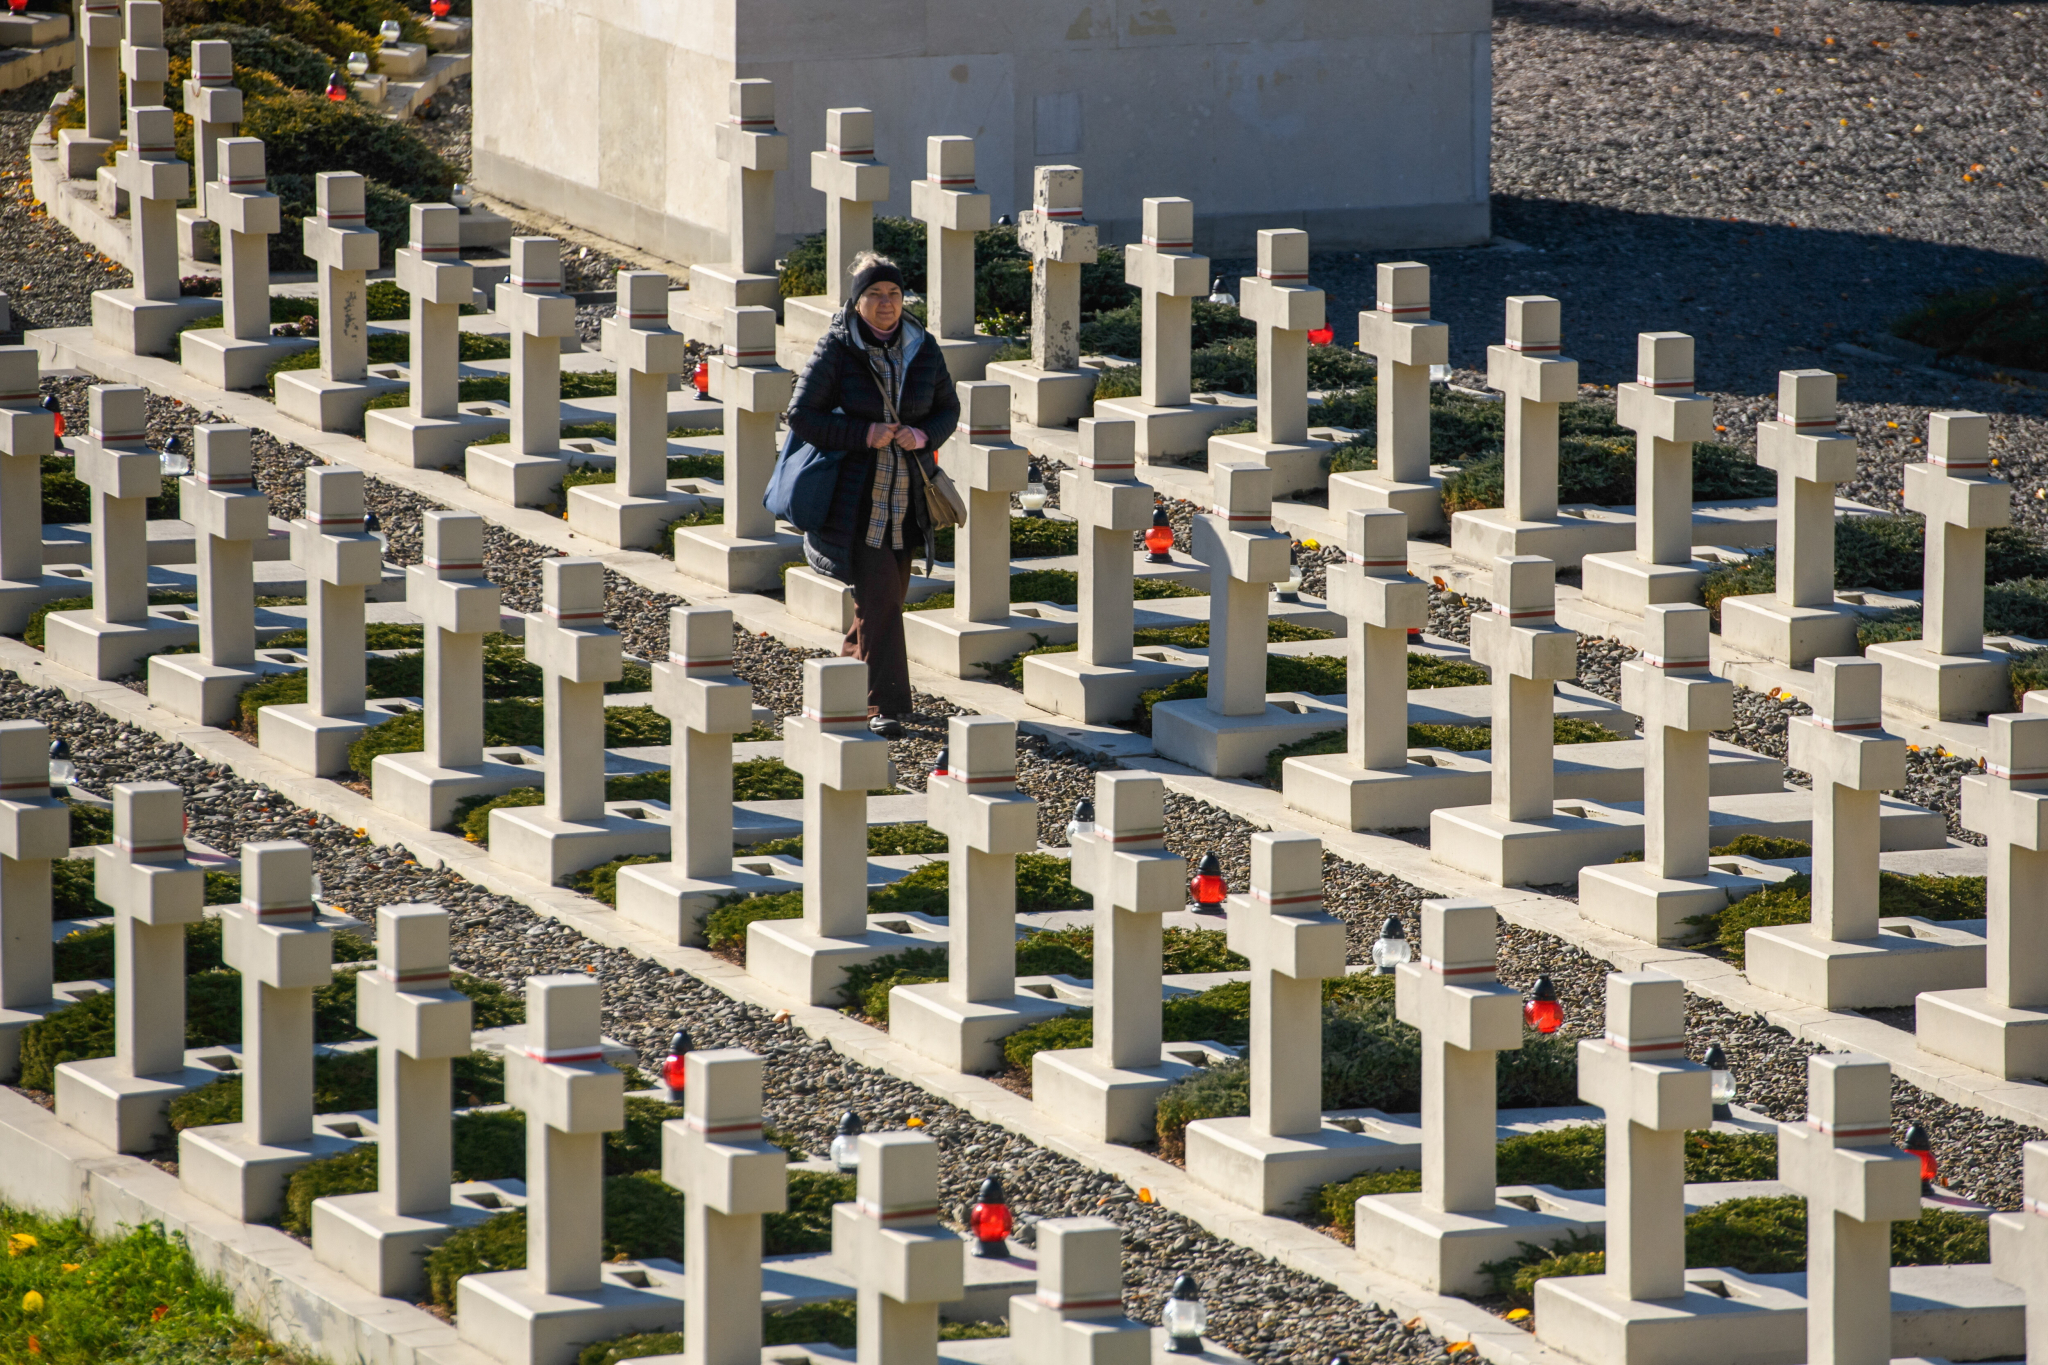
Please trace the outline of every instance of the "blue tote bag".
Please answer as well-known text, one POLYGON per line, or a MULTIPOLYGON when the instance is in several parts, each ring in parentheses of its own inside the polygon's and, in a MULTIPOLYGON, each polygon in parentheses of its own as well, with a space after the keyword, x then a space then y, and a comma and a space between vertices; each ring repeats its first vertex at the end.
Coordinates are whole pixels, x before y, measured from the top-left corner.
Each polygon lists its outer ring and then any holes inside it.
POLYGON ((822 451, 810 442, 799 440, 792 430, 786 434, 784 443, 764 494, 764 504, 773 516, 807 533, 822 529, 830 514, 833 497, 845 451, 822 451))

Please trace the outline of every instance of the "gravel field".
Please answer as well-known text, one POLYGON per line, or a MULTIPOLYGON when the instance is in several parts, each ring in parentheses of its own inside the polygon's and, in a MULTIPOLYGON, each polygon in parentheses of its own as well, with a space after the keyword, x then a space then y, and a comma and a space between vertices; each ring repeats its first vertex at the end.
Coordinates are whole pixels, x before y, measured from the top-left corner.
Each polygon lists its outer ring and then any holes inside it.
POLYGON ((30 193, 27 146, 55 94, 69 83, 62 76, 55 76, 0 95, 0 291, 8 294, 14 330, 3 334, 10 344, 18 343, 22 329, 87 325, 91 322, 90 293, 101 288, 127 288, 134 282, 129 271, 101 256, 49 218, 30 193))

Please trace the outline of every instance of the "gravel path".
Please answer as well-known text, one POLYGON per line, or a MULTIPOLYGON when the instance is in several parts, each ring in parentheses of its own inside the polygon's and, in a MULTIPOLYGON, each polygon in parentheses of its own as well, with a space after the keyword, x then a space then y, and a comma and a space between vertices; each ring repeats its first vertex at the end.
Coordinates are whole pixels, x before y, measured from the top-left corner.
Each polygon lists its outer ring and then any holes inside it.
POLYGON ((31 193, 29 177, 29 141, 56 93, 69 83, 65 77, 55 76, 0 95, 0 290, 9 296, 13 330, 3 334, 8 344, 18 344, 23 329, 88 325, 91 320, 90 294, 99 288, 129 288, 134 281, 127 269, 98 254, 49 218, 31 193))

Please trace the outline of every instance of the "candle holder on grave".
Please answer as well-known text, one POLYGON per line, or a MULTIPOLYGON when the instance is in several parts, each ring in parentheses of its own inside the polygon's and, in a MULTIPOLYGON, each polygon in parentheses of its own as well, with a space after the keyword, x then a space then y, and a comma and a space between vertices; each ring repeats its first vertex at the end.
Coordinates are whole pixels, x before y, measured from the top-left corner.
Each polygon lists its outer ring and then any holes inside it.
MULTIPOLYGON (((776 310, 781 302, 774 250, 775 176, 789 169, 789 139, 776 128, 774 82, 756 77, 728 83, 726 116, 713 122, 718 159, 727 164, 727 260, 690 266, 685 292, 667 309, 673 325, 687 340, 715 348, 725 344, 727 309, 759 307, 776 310)), ((721 397, 719 366, 709 367, 707 397, 721 397)))
POLYGON ((1884 696, 1891 707, 1937 721, 1975 723, 1988 713, 2007 711, 2012 695, 2009 652, 1985 648, 1984 623, 1985 547, 1989 530, 2012 525, 2012 485, 1991 476, 1988 417, 1978 413, 1940 412, 1929 414, 1928 460, 1904 466, 1904 506, 1926 517, 1922 639, 1874 644, 1865 654, 1884 668, 1884 696))
POLYGON ((409 393, 406 407, 365 411, 365 438, 372 451, 415 468, 447 469, 460 465, 466 448, 509 428, 506 418, 463 409, 460 403, 460 309, 475 299, 474 267, 460 259, 463 215, 452 203, 411 205, 409 244, 393 253, 396 282, 410 295, 411 351, 408 365, 409 393))
POLYGON ((1452 553, 1461 561, 1482 568, 1502 556, 1541 556, 1568 570, 1577 567, 1586 554, 1629 550, 1635 541, 1633 520, 1604 514, 1596 518, 1559 515, 1559 407, 1578 401, 1579 363, 1562 355, 1560 302, 1545 295, 1508 298, 1505 344, 1488 348, 1488 387, 1503 393, 1506 412, 1504 506, 1462 511, 1451 516, 1452 553))
POLYGON ((77 580, 44 573, 44 545, 40 514, 42 457, 56 452, 58 413, 47 408, 39 387, 39 357, 34 347, 0 347, 0 506, 10 510, 0 514, 0 632, 20 635, 39 606, 78 594, 77 580))
POLYGON ((1207 454, 1212 465, 1230 461, 1261 463, 1272 471, 1275 496, 1303 490, 1322 490, 1334 441, 1309 434, 1307 361, 1310 331, 1322 327, 1325 314, 1324 291, 1308 287, 1309 236, 1299 229, 1261 230, 1258 235, 1258 274, 1241 279, 1241 315, 1257 324, 1258 373, 1257 424, 1254 432, 1210 437, 1207 454))
POLYGON ((1433 472, 1430 460, 1430 386, 1433 367, 1448 366, 1448 325, 1431 319, 1430 266, 1411 261, 1379 263, 1375 307, 1359 312, 1359 349, 1375 359, 1378 443, 1374 470, 1330 474, 1328 485, 1330 510, 1338 518, 1354 510, 1387 509, 1405 513, 1410 529, 1421 534, 1440 533, 1445 528, 1441 494, 1443 475, 1433 472))
POLYGON ((566 516, 572 530, 623 549, 658 546, 663 528, 704 504, 696 495, 672 490, 668 484, 668 394, 677 377, 691 366, 685 334, 669 327, 668 276, 658 271, 620 271, 617 278, 618 311, 602 322, 602 352, 617 365, 617 420, 612 451, 615 462, 614 482, 582 485, 568 490, 566 516))
POLYGON ((553 238, 519 237, 511 241, 511 275, 496 286, 495 311, 511 330, 510 443, 468 446, 465 457, 465 479, 473 489, 514 506, 560 508, 555 497, 570 463, 561 446, 561 350, 563 339, 575 336, 575 300, 562 291, 561 243, 553 238))
POLYGON ((1210 258, 1194 253, 1194 206, 1185 198, 1147 198, 1142 205, 1142 238, 1124 250, 1125 283, 1140 290, 1142 321, 1141 390, 1138 396, 1103 400, 1093 408, 1096 418, 1133 423, 1137 456, 1148 464, 1163 464, 1204 451, 1214 429, 1246 416, 1245 403, 1218 398, 1199 404, 1192 402, 1192 301, 1207 297, 1210 258))
POLYGON ((975 324, 975 234, 991 228, 991 200, 976 187, 976 152, 974 139, 962 136, 934 136, 926 139, 926 177, 911 184, 912 216, 927 224, 927 338, 938 346, 955 382, 981 381, 992 356, 1007 344, 1007 339, 979 333, 975 324))
POLYGON ((356 172, 323 172, 316 177, 316 216, 301 220, 304 254, 315 264, 320 312, 318 369, 279 372, 273 380, 278 410, 318 430, 357 433, 365 431, 365 411, 371 399, 403 389, 403 380, 371 372, 368 354, 367 273, 377 268, 380 250, 378 233, 366 226, 366 179, 356 172))
POLYGON ((777 359, 784 367, 800 373, 838 314, 852 304, 846 293, 852 281, 852 263, 860 253, 874 249, 873 221, 876 205, 890 198, 890 169, 875 159, 875 115, 871 109, 852 107, 826 110, 826 147, 810 155, 810 187, 825 194, 826 250, 824 293, 782 300, 783 327, 778 337, 777 359))
POLYGON ((1091 413, 1099 372, 1079 367, 1080 268, 1098 260, 1098 226, 1083 219, 1083 171, 1075 165, 1040 166, 1034 170, 1033 206, 1018 214, 1017 242, 1032 258, 1032 359, 988 365, 987 379, 1011 386, 1013 420, 1028 426, 1065 429, 1091 413))

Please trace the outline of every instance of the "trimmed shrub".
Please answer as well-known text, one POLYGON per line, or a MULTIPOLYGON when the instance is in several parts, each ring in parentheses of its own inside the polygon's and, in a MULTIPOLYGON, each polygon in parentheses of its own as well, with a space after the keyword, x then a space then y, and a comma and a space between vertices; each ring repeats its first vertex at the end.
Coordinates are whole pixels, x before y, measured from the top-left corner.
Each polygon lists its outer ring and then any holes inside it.
MULTIPOLYGON (((1010 522, 1010 553, 1012 559, 1066 556, 1078 553, 1078 523, 1041 518, 1013 516, 1010 522)), ((935 553, 938 561, 952 563, 955 557, 955 527, 938 529, 934 537, 935 553)))
POLYGON ((1016 950, 1016 972, 1019 976, 1038 975, 1067 975, 1082 979, 1090 978, 1093 970, 1093 929, 1086 926, 1067 929, 1039 930, 1019 940, 1016 950))
POLYGON ((571 874, 565 881, 565 885, 610 905, 617 906, 617 880, 619 871, 629 866, 668 861, 656 855, 636 855, 610 861, 593 868, 571 874))
POLYGON ((484 798, 467 797, 458 803, 453 823, 455 830, 469 841, 488 847, 489 839, 489 815, 492 810, 537 806, 544 804, 544 794, 539 788, 522 788, 501 795, 484 798))
POLYGON ((763 1255, 789 1255, 828 1251, 831 1246, 831 1205, 855 1199, 856 1181, 852 1175, 800 1170, 788 1174, 786 1211, 763 1216, 763 1255))
POLYGON ((1994 365, 2033 370, 2048 370, 2048 276, 2021 276, 1991 287, 1938 295, 1890 325, 1893 334, 1950 355, 1962 355, 1994 365))
POLYGON ((738 954, 744 960, 748 925, 758 920, 801 918, 802 911, 801 891, 793 891, 770 895, 739 898, 716 907, 705 916, 704 923, 706 943, 711 950, 738 954))
MULTIPOLYGON (((1747 929, 1811 922, 1811 882, 1807 874, 1798 874, 1778 884, 1761 889, 1721 911, 1687 918, 1684 923, 1695 925, 1715 940, 1734 964, 1744 966, 1747 929)), ((1879 914, 1883 917, 1914 916, 1936 921, 1982 918, 1987 913, 1985 878, 1923 874, 1879 873, 1879 914)))
MULTIPOLYGON (((684 1196, 663 1183, 656 1171, 606 1177, 604 1185, 604 1258, 682 1257, 684 1196)), ((431 1301, 452 1312, 458 1280, 469 1274, 526 1267, 526 1212, 519 1208, 499 1214, 480 1225, 457 1232, 425 1258, 431 1301)))
POLYGON ((1489 671, 1473 662, 1411 651, 1407 657, 1407 686, 1411 691, 1487 684, 1491 681, 1489 671))
POLYGON ((778 758, 758 758, 736 762, 733 766, 733 800, 738 801, 756 801, 800 799, 803 793, 803 777, 778 758))

